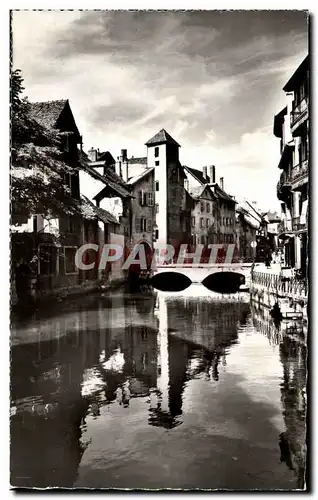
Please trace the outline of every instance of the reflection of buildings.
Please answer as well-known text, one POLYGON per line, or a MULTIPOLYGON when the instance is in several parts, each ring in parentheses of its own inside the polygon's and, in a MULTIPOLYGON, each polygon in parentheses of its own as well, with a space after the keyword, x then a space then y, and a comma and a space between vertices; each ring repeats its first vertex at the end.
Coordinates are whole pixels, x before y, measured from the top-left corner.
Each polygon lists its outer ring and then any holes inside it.
POLYGON ((244 320, 244 314, 248 312, 249 304, 231 302, 231 308, 226 304, 201 301, 196 298, 190 299, 182 298, 171 300, 166 296, 159 295, 157 303, 158 331, 158 359, 157 364, 159 375, 155 395, 152 400, 149 423, 166 427, 178 425, 182 411, 182 394, 187 381, 200 374, 204 374, 216 381, 218 380, 218 365, 221 359, 225 364, 225 350, 237 337, 237 324, 240 319, 244 320))
POLYGON ((305 343, 303 340, 303 328, 301 322, 283 322, 279 325, 275 325, 266 308, 257 308, 252 306, 252 313, 253 323, 257 330, 267 336, 271 344, 279 346, 280 359, 283 367, 283 380, 281 384, 281 398, 283 409, 283 416, 285 424, 285 431, 279 435, 279 444, 281 452, 281 461, 285 463, 287 467, 295 472, 298 480, 298 488, 303 489, 304 483, 306 460, 306 363, 307 352, 305 343))
POLYGON ((257 331, 258 331, 268 338, 270 345, 279 345, 282 339, 282 326, 280 322, 276 324, 271 316, 268 308, 257 306, 255 302, 252 302, 251 305, 252 316, 252 320, 253 324, 257 331))
POLYGON ((237 340, 237 323, 244 324, 249 311, 249 305, 241 302, 221 303, 210 303, 180 299, 172 301, 162 295, 158 296, 156 316, 149 323, 149 305, 143 310, 137 301, 127 301, 125 310, 128 326, 109 329, 98 366, 99 378, 92 374, 96 381, 95 390, 91 391, 90 401, 95 399, 100 406, 116 402, 128 408, 131 398, 145 398, 149 405, 149 417, 148 421, 150 425, 172 428, 181 423, 183 391, 188 380, 202 376, 216 382, 219 377, 219 363, 225 364, 225 349, 237 340), (101 378, 105 385, 102 390, 99 383, 101 378), (103 397, 96 395, 102 391, 103 397))
POLYGON ((238 321, 244 323, 248 309, 248 304, 214 304, 196 300, 197 304, 184 299, 172 301, 165 297, 160 296, 158 319, 153 314, 155 296, 148 297, 149 302, 145 305, 143 300, 125 299, 115 296, 100 298, 99 304, 87 304, 73 312, 52 319, 52 328, 67 333, 59 339, 17 346, 12 349, 11 399, 14 412, 11 428, 11 481, 14 486, 61 487, 72 487, 76 479, 77 469, 87 443, 87 418, 102 418, 102 407, 106 405, 121 405, 125 412, 130 407, 132 399, 139 398, 140 404, 149 406, 147 420, 150 425, 172 428, 181 423, 184 388, 190 379, 201 377, 209 378, 213 384, 219 379, 219 363, 225 363, 226 348, 236 341, 238 321))
POLYGON ((295 472, 298 480, 298 488, 304 488, 306 464, 306 363, 306 346, 301 342, 290 338, 286 336, 280 344, 280 357, 283 367, 283 382, 281 386, 281 395, 283 407, 283 413, 286 429, 280 436, 281 460, 291 469, 295 472))

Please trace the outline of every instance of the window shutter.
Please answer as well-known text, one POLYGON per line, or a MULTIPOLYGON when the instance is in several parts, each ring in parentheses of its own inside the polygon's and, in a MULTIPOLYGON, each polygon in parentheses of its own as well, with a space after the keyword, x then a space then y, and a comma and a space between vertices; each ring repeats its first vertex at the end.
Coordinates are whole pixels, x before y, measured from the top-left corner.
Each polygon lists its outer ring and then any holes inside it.
POLYGON ((152 232, 152 221, 151 219, 147 219, 147 232, 152 232))
POLYGON ((141 226, 140 228, 141 223, 141 219, 137 217, 135 220, 135 228, 136 232, 141 232, 141 226))
POLYGON ((142 190, 140 191, 139 192, 139 202, 142 207, 144 204, 144 191, 142 190))

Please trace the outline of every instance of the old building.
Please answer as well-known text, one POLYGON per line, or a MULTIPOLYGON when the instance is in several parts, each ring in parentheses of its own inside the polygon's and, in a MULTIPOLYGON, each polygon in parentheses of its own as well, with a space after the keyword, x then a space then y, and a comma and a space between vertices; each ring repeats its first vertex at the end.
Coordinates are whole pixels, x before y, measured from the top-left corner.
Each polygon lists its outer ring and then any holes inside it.
POLYGON ((156 211, 154 187, 154 168, 146 168, 139 174, 130 178, 127 183, 130 186, 133 197, 131 205, 132 211, 132 231, 131 242, 132 246, 139 244, 145 243, 147 248, 153 250, 154 229, 156 221, 156 211))
MULTIPOLYGON (((69 188, 76 208, 72 214, 53 215, 52 218, 42 214, 35 214, 27 220, 19 225, 15 225, 12 235, 12 268, 22 259, 30 265, 32 278, 30 283, 31 293, 38 298, 53 293, 71 293, 85 285, 96 286, 102 275, 98 270, 98 253, 94 252, 87 253, 83 259, 83 263, 95 262, 94 268, 89 270, 78 269, 75 260, 75 256, 79 247, 86 243, 92 243, 100 245, 111 240, 112 234, 123 234, 122 225, 120 220, 112 215, 109 211, 95 205, 92 201, 90 188, 98 186, 94 193, 97 194, 107 186, 114 195, 130 198, 130 194, 122 187, 116 185, 123 182, 120 178, 119 183, 115 173, 106 176, 107 182, 104 176, 86 163, 90 161, 81 150, 82 139, 78 129, 68 100, 35 103, 31 103, 30 110, 31 116, 46 129, 58 129, 61 139, 61 146, 64 156, 64 160, 71 170, 65 177, 65 182, 61 189, 69 188)), ((105 169, 111 167, 112 162, 110 154, 106 154, 105 169)))
POLYGON ((215 231, 216 200, 209 186, 205 184, 206 185, 194 187, 188 191, 193 201, 193 208, 191 212, 191 244, 196 245, 200 244, 207 245, 214 242, 213 239, 214 229, 215 231))
POLYGON ((179 160, 179 151, 180 145, 163 129, 146 142, 147 150, 147 156, 138 158, 128 157, 127 150, 123 149, 117 159, 115 168, 118 175, 122 177, 129 187, 132 197, 132 231, 131 240, 133 244, 144 242, 154 247, 167 244, 171 244, 177 247, 183 243, 188 243, 190 232, 190 198, 184 187, 185 174, 179 160))
POLYGON ((282 170, 277 187, 277 195, 282 203, 282 221, 279 232, 279 237, 284 245, 285 264, 296 269, 299 275, 305 276, 307 272, 308 222, 308 206, 309 192, 308 188, 309 136, 309 56, 307 56, 296 70, 284 87, 287 104, 274 118, 274 135, 280 139, 280 148, 281 156, 278 167, 282 170))
POLYGON ((256 239, 257 233, 259 226, 259 222, 250 212, 245 206, 238 205, 236 209, 236 240, 237 254, 240 261, 245 262, 253 262, 256 257, 256 239))
POLYGON ((170 244, 177 248, 180 244, 189 242, 190 215, 190 210, 186 202, 186 197, 184 186, 185 174, 179 160, 179 151, 180 145, 163 129, 146 142, 147 150, 147 164, 148 168, 154 168, 154 184, 156 211, 156 240, 155 245, 170 244))
POLYGON ((186 176, 185 185, 190 194, 192 193, 194 197, 194 204, 191 215, 193 227, 196 231, 197 238, 197 242, 208 244, 210 243, 223 244, 231 244, 235 243, 236 236, 235 231, 235 210, 236 202, 234 198, 226 193, 224 189, 224 179, 220 178, 220 184, 216 183, 215 178, 215 166, 209 166, 209 175, 207 175, 207 167, 203 167, 203 171, 184 166, 184 171, 186 176))
MULTIPOLYGON (((91 148, 88 154, 82 153, 82 158, 80 174, 81 190, 87 199, 92 201, 98 209, 102 210, 110 215, 107 223, 107 217, 99 221, 98 236, 98 242, 101 247, 104 244, 116 244, 127 250, 130 246, 133 232, 132 219, 132 208, 131 204, 133 196, 130 191, 130 187, 128 186, 120 175, 121 172, 116 173, 116 163, 110 152, 100 152, 91 148)), ((124 279, 126 275, 121 268, 127 253, 124 251, 122 257, 117 261, 107 266, 106 272, 99 272, 99 278, 107 279, 107 281, 119 280, 124 279)))
MULTIPOLYGON (((53 214, 52 218, 42 214, 35 214, 21 225, 15 227, 12 236, 12 254, 13 262, 18 261, 22 258, 27 262, 32 261, 33 277, 33 286, 36 290, 36 295, 44 295, 51 290, 66 287, 76 286, 79 282, 79 274, 75 264, 75 254, 78 247, 81 243, 81 224, 82 219, 80 210, 75 215, 62 215, 57 218, 53 214)), ((80 197, 78 163, 78 146, 82 141, 68 99, 58 101, 30 103, 30 113, 32 118, 47 129, 57 129, 60 133, 62 150, 65 163, 70 167, 70 172, 65 175, 65 184, 61 186, 61 190, 68 187, 74 200, 80 204, 80 197)))

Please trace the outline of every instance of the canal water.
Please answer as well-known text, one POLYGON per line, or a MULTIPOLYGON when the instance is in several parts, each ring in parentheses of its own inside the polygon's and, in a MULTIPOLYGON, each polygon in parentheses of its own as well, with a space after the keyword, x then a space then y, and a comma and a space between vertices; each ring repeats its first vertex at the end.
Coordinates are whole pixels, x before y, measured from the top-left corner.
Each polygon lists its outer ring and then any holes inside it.
POLYGON ((119 291, 103 296, 89 296, 57 305, 30 318, 12 319, 11 377, 11 486, 22 487, 186 489, 287 490, 304 487, 305 454, 306 378, 306 351, 304 325, 295 323, 275 325, 267 312, 251 305, 248 294, 217 295, 200 285, 191 285, 186 291, 173 294, 149 291, 133 295, 119 291))

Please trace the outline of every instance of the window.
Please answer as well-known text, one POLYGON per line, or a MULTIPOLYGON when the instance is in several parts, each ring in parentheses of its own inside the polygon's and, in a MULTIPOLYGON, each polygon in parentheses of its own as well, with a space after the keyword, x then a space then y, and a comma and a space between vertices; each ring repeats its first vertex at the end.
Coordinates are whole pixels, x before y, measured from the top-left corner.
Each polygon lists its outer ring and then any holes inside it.
POLYGON ((155 190, 158 191, 159 191, 159 181, 156 181, 155 184, 155 190))
POLYGON ((155 161, 155 166, 159 166, 160 162, 159 161, 155 161))
POLYGON ((209 227, 210 225, 210 220, 208 219, 206 219, 206 227, 209 227))
POLYGON ((159 204, 156 204, 155 207, 156 213, 159 213, 159 204))
POLYGON ((200 208, 202 214, 204 211, 204 203, 202 202, 200 204, 200 208))
POLYGON ((200 228, 203 228, 204 224, 204 219, 202 218, 200 218, 200 228))
POLYGON ((147 219, 147 232, 152 232, 152 221, 151 219, 147 219))
POLYGON ((136 218, 135 221, 135 229, 137 233, 144 232, 148 231, 147 230, 147 219, 145 218, 136 218))
POLYGON ((159 157, 159 147, 155 147, 154 154, 155 157, 159 157))
POLYGON ((154 204, 154 193, 152 192, 148 192, 147 195, 147 202, 148 206, 153 206, 154 204))
POLYGON ((145 194, 144 190, 140 190, 142 191, 139 191, 139 204, 142 206, 144 206, 146 202, 146 192, 145 194))
POLYGON ((205 237, 203 234, 201 237, 201 244, 205 245, 205 237))
POLYGON ((207 213, 210 213, 210 203, 207 203, 206 205, 206 209, 207 213))
POLYGON ((38 225, 37 223, 38 219, 37 215, 35 215, 32 217, 33 223, 33 232, 37 232, 38 225))
POLYGON ((40 275, 44 276, 53 275, 57 274, 57 247, 53 246, 45 245, 41 245, 39 249, 40 275))
POLYGON ((192 227, 195 227, 195 217, 191 217, 191 223, 192 227))
POLYGON ((74 227, 75 227, 73 218, 72 216, 68 216, 67 219, 67 223, 66 221, 67 226, 66 228, 66 232, 69 233, 73 234, 74 232, 74 227))
POLYGON ((77 273, 77 269, 75 263, 75 256, 77 249, 76 247, 64 247, 65 265, 65 274, 72 274, 77 273))

